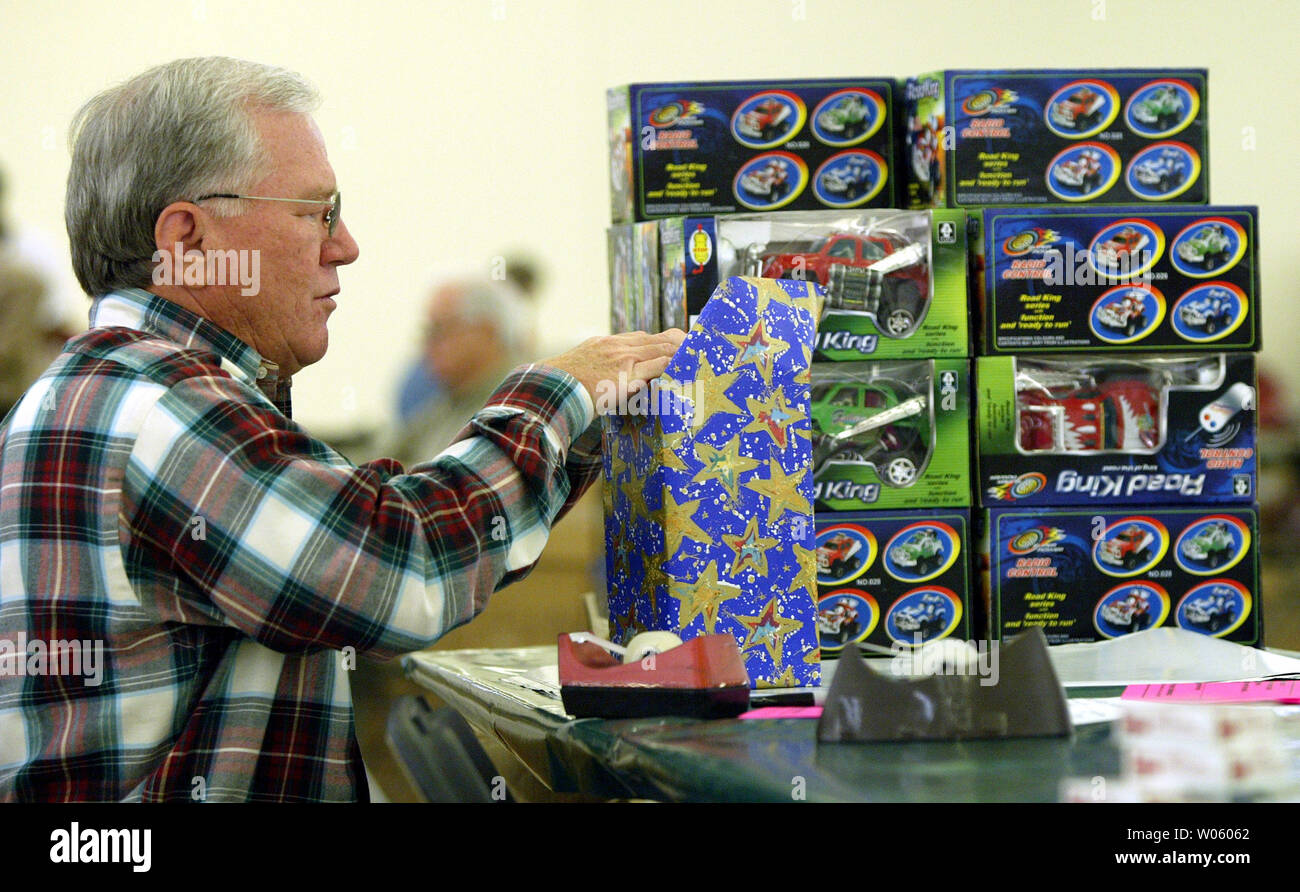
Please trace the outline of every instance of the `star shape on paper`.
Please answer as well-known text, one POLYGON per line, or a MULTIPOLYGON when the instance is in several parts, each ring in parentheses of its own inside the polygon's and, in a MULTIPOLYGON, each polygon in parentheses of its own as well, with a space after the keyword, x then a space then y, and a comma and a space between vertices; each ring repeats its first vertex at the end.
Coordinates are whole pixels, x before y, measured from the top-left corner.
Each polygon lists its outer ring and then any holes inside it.
POLYGON ((670 488, 664 488, 664 514, 665 556, 670 560, 681 547, 684 538, 688 537, 702 544, 712 543, 712 537, 699 526, 693 518, 696 508, 700 505, 700 500, 678 501, 675 493, 670 488))
POLYGON ((778 542, 777 538, 760 536, 758 528, 758 517, 750 516, 745 531, 742 535, 724 534, 721 537, 724 543, 734 551, 735 558, 728 572, 729 576, 735 578, 738 572, 747 565, 752 566, 761 577, 767 574, 767 550, 776 546, 778 542))
POLYGON ((771 387, 773 369, 777 358, 790 348, 788 342, 767 333, 765 320, 760 317, 747 335, 723 335, 739 351, 733 368, 737 371, 747 365, 753 365, 758 371, 767 387, 771 387))
POLYGON ((695 443, 696 456, 704 465, 691 481, 703 483, 710 479, 718 480, 733 500, 738 498, 739 484, 739 476, 743 473, 757 468, 762 462, 754 458, 739 455, 740 442, 739 437, 733 437, 720 450, 702 442, 695 443))
POLYGON ((738 597, 741 593, 740 586, 719 581, 717 563, 709 563, 693 583, 670 579, 668 583, 669 594, 681 602, 678 615, 678 629, 685 629, 698 615, 703 617, 707 633, 714 634, 720 606, 723 602, 738 597))
POLYGON ((804 469, 791 474, 785 474, 778 461, 770 461, 771 477, 765 479, 756 476, 750 479, 746 485, 750 490, 768 498, 769 502, 769 511, 768 524, 775 524, 787 509, 802 515, 811 515, 813 511, 811 503, 798 489, 808 472, 804 469))
POLYGON ((766 647, 775 666, 779 668, 782 663, 781 655, 784 645, 785 638, 803 626, 802 621, 780 615, 778 599, 774 595, 757 616, 735 616, 736 620, 749 630, 745 643, 741 648, 742 652, 761 645, 766 647))
POLYGON ((633 544, 627 533, 626 528, 620 527, 613 544, 614 548, 614 559, 613 564, 615 577, 620 576, 625 579, 630 575, 630 565, 629 560, 633 544))
POLYGON ((746 403, 753 420, 744 428, 743 432, 764 432, 770 435, 779 448, 784 449, 788 443, 789 430, 791 425, 808 417, 797 408, 789 406, 783 389, 777 388, 765 401, 746 396, 746 403))
POLYGON ((647 520, 651 520, 650 512, 644 498, 644 486, 646 481, 630 474, 627 479, 620 485, 620 489, 628 505, 630 513, 629 520, 633 520, 637 517, 641 517, 647 520))
POLYGON ((795 592, 802 589, 807 591, 810 597, 815 598, 817 593, 816 582, 817 567, 815 551, 795 543, 791 546, 799 565, 799 570, 788 589, 787 594, 795 592))
POLYGON ((652 611, 652 623, 657 625, 658 617, 658 587, 670 583, 667 574, 663 571, 661 566, 665 559, 665 555, 661 553, 651 555, 648 551, 643 556, 643 569, 641 590, 648 598, 652 611))
POLYGON ((686 432, 680 431, 673 433, 661 433, 660 438, 660 444, 656 454, 656 464, 651 470, 656 470, 660 467, 668 468, 685 472, 689 470, 678 451, 682 449, 683 441, 686 437, 686 432))
POLYGON ((701 427, 715 414, 721 412, 743 415, 744 411, 727 397, 726 392, 741 376, 741 371, 731 371, 719 375, 714 372, 706 351, 702 349, 696 351, 698 365, 694 383, 684 386, 683 398, 692 402, 693 409, 691 421, 691 428, 701 427))
POLYGON ((636 616, 636 602, 633 598, 629 604, 627 613, 614 615, 613 618, 622 632, 618 635, 611 636, 617 641, 621 640, 624 643, 635 635, 648 629, 636 616))
POLYGON ((761 689, 766 688, 771 688, 794 687, 798 686, 794 675, 792 666, 787 666, 784 672, 775 678, 770 679, 762 678, 758 679, 756 683, 757 687, 761 689))

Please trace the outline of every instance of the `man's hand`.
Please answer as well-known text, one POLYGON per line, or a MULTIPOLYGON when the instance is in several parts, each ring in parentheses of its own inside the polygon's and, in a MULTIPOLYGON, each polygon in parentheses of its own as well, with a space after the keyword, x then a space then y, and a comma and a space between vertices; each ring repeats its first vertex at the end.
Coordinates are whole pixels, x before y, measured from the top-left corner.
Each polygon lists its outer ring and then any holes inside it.
POLYGON ((671 329, 652 335, 641 331, 614 335, 591 337, 566 353, 541 363, 568 372, 583 385, 595 404, 603 394, 606 398, 616 394, 633 394, 642 390, 665 370, 672 356, 685 339, 685 333, 679 329, 671 329))

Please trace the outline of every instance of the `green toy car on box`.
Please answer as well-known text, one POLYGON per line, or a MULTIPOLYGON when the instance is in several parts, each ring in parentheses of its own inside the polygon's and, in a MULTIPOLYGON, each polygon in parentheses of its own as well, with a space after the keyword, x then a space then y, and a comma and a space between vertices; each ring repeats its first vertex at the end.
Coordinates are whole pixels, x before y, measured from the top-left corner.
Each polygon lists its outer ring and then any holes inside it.
POLYGON ((921 576, 927 576, 932 569, 941 564, 945 558, 942 544, 933 529, 924 528, 914 533, 905 541, 892 549, 889 556, 895 564, 921 576))
POLYGON ((1206 563, 1212 568, 1217 568, 1222 561, 1234 552, 1236 543, 1225 523, 1218 523, 1208 526, 1194 537, 1183 542, 1182 551, 1185 557, 1206 563))
POLYGON ((895 486, 910 486, 927 456, 929 427, 926 398, 900 382, 876 379, 868 383, 849 382, 814 386, 812 393, 812 411, 814 426, 814 472, 832 462, 864 464, 875 467, 885 484, 895 486))
POLYGON ((1177 91, 1170 86, 1157 88, 1150 96, 1134 105, 1132 112, 1134 118, 1141 123, 1154 126, 1161 130, 1167 130, 1176 124, 1184 112, 1185 106, 1177 91))
POLYGON ((1209 271, 1222 263, 1230 247, 1230 240, 1224 232, 1221 224, 1211 223, 1202 227, 1188 239, 1179 243, 1177 249, 1179 257, 1188 263, 1202 265, 1209 271))
POLYGON ((969 362, 963 358, 864 362, 813 362, 810 398, 815 505, 818 511, 848 511, 879 508, 959 507, 970 504, 969 417, 970 393, 969 362))

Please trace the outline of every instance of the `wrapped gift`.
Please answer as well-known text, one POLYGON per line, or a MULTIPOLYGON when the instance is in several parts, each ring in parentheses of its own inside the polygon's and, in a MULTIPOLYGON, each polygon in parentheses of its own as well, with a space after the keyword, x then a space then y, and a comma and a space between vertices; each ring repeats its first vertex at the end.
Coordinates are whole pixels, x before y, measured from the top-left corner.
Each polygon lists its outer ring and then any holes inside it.
POLYGON ((643 630, 670 630, 687 639, 703 634, 724 633, 736 636, 753 687, 817 685, 821 679, 815 607, 816 573, 810 414, 811 356, 821 298, 814 285, 794 280, 730 278, 720 284, 655 386, 617 406, 603 406, 605 536, 611 639, 624 642, 643 630))

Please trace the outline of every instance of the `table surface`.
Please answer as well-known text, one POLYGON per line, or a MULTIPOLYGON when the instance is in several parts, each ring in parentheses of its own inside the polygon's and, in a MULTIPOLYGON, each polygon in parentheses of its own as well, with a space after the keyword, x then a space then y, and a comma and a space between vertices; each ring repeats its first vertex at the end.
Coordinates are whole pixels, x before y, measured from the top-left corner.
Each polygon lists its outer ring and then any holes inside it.
MULTIPOLYGON (((1120 771, 1119 756, 1107 723, 1081 725, 1067 738, 861 744, 818 744, 815 719, 705 720, 670 717, 613 720, 569 718, 558 699, 530 681, 555 660, 555 647, 429 652, 405 657, 406 674, 458 710, 477 729, 497 739, 552 791, 608 797, 707 802, 808 801, 1018 802, 1057 801, 1062 778, 1114 777, 1120 771)), ((1072 690, 1074 696, 1118 696, 1119 688, 1072 690)))

